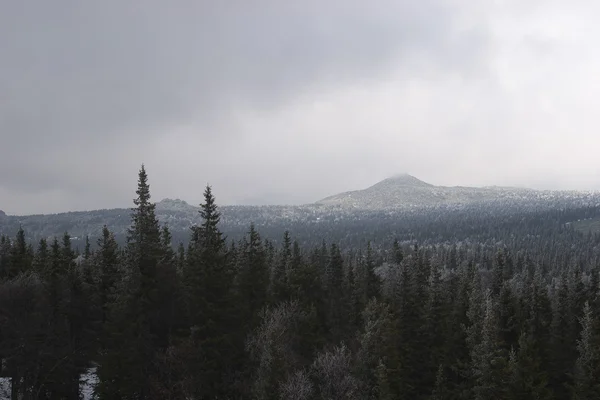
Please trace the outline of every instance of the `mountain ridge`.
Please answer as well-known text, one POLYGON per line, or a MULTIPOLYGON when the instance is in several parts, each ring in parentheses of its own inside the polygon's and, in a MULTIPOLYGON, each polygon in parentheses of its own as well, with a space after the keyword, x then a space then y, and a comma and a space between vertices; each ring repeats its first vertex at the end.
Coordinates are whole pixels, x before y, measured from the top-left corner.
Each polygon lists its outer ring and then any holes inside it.
MULTIPOLYGON (((540 199, 545 196, 564 195, 581 195, 597 193, 596 191, 541 190, 529 188, 510 186, 437 186, 419 179, 407 173, 400 173, 384 179, 366 188, 362 189, 347 191, 325 197, 314 202, 297 205, 222 205, 221 207, 236 209, 241 208, 263 209, 271 207, 282 208, 289 208, 336 207, 371 210, 378 209, 426 207, 431 206, 463 204, 485 201, 494 201, 502 199, 522 200, 534 197, 540 199)), ((161 213, 196 213, 200 205, 193 205, 181 199, 164 198, 156 203, 156 210, 161 213)), ((115 208, 72 211, 44 214, 10 215, 0 211, 0 218, 46 216, 66 214, 86 214, 104 211, 113 211, 128 212, 132 207, 117 207, 115 208)))
MULTIPOLYGON (((385 179, 365 189, 341 193, 316 202, 302 205, 220 205, 221 225, 226 235, 239 239, 246 233, 250 223, 255 223, 272 239, 278 240, 284 232, 294 226, 306 233, 319 228, 321 233, 332 232, 341 227, 372 226, 388 219, 395 220, 401 216, 418 215, 460 212, 465 209, 507 214, 523 210, 562 209, 584 207, 600 207, 600 193, 593 192, 539 191, 532 189, 488 187, 479 188, 435 186, 407 174, 402 174, 385 179)), ((82 239, 87 235, 94 244, 106 224, 123 244, 131 221, 131 207, 22 216, 0 216, 0 234, 14 235, 21 226, 27 232, 28 240, 35 242, 43 238, 49 240, 66 232, 70 233, 78 245, 83 245, 82 239)), ((190 227, 201 222, 198 205, 192 205, 183 200, 166 198, 156 202, 156 215, 160 223, 169 227, 173 235, 174 243, 185 242, 189 237, 190 227)), ((309 235, 303 240, 312 240, 309 235)))
POLYGON ((470 186, 437 186, 423 181, 411 175, 404 173, 387 178, 365 189, 344 192, 323 198, 315 203, 320 205, 359 209, 390 209, 407 207, 411 208, 424 206, 461 205, 484 202, 492 202, 504 200, 514 201, 535 198, 540 199, 554 196, 558 194, 564 195, 577 193, 582 194, 589 192, 569 191, 552 191, 527 188, 500 186, 468 187, 470 186))

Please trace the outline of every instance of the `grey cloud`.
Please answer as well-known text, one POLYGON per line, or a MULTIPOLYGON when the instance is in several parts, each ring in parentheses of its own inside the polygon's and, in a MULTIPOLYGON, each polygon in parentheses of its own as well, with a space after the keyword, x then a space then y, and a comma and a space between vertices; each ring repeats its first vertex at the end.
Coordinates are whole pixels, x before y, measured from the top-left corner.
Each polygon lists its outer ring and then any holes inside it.
POLYGON ((401 2, 382 2, 367 8, 363 2, 304 2, 302 7, 276 1, 173 2, 147 1, 142 8, 136 3, 111 1, 97 2, 39 2, 35 7, 23 2, 5 3, 0 21, 1 45, 4 50, 2 67, 3 131, 22 139, 35 137, 50 145, 57 137, 66 136, 74 142, 86 142, 112 134, 121 134, 129 128, 167 123, 198 113, 208 119, 218 109, 241 100, 274 104, 315 81, 368 74, 388 59, 416 49, 439 53, 452 22, 452 11, 441 8, 437 2, 421 2, 416 6, 401 2))
MULTIPOLYGON (((121 1, 86 2, 59 0, 51 2, 7 2, 0 5, 0 47, 3 51, 0 70, 0 187, 28 195, 41 190, 60 190, 82 199, 79 208, 109 205, 131 198, 122 188, 130 188, 139 162, 162 163, 153 144, 181 125, 191 125, 195 144, 201 146, 204 141, 221 143, 224 137, 240 135, 231 121, 240 109, 256 109, 269 114, 295 102, 302 93, 316 94, 344 84, 374 80, 400 59, 405 68, 425 74, 440 70, 471 78, 481 66, 488 39, 485 27, 477 23, 464 24, 461 3, 444 0, 429 0, 416 2, 387 0, 369 4, 363 1, 313 0, 298 3, 272 0, 172 1, 125 2, 121 1), (98 204, 82 203, 89 200, 91 194, 97 195, 98 204)), ((245 151, 232 145, 228 150, 232 158, 245 151)), ((268 133, 252 132, 258 136, 270 137, 268 133)))

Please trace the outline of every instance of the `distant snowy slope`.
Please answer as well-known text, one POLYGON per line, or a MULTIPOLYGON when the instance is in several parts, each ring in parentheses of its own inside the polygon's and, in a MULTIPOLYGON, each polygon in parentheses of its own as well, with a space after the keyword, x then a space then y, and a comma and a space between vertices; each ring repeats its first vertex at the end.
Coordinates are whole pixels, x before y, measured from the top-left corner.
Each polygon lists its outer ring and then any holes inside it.
POLYGON ((483 202, 488 203, 524 201, 536 201, 557 197, 582 196, 584 193, 566 192, 540 191, 529 189, 506 187, 453 187, 435 186, 420 180, 410 175, 402 174, 384 180, 366 189, 341 193, 318 201, 316 204, 346 208, 363 209, 388 209, 451 205, 463 205, 483 202))

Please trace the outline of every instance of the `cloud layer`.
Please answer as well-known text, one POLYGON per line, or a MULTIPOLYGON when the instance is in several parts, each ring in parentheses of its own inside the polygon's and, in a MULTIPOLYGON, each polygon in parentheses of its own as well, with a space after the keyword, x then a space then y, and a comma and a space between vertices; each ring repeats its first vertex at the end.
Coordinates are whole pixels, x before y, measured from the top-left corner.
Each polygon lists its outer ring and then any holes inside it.
POLYGON ((596 77, 600 61, 596 44, 600 31, 593 18, 600 9, 593 1, 473 2, 434 0, 415 2, 381 1, 367 7, 364 1, 310 0, 296 4, 272 0, 207 2, 149 0, 142 6, 122 1, 80 2, 61 0, 50 3, 9 2, 0 6, 0 137, 0 209, 17 214, 128 206, 134 196, 136 173, 142 161, 147 165, 154 198, 179 197, 195 203, 200 201, 203 185, 211 182, 220 203, 307 203, 336 192, 364 187, 397 172, 408 172, 434 184, 455 185, 511 184, 544 188, 600 189, 596 151, 600 146, 600 118, 593 101, 600 93, 600 80, 596 77))

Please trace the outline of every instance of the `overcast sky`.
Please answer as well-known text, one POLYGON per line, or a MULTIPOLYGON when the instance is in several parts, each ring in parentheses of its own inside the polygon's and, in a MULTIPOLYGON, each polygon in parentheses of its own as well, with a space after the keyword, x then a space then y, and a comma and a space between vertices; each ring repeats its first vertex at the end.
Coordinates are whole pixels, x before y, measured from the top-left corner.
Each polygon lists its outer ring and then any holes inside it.
POLYGON ((200 203, 204 186, 210 182, 219 204, 307 203, 341 191, 367 187, 388 176, 405 172, 436 185, 509 185, 563 189, 600 189, 600 24, 600 2, 589 0, 417 0, 306 0, 298 2, 275 0, 14 1, 0 2, 0 208, 10 214, 41 213, 131 206, 140 165, 145 162, 154 201, 167 197, 200 203))

